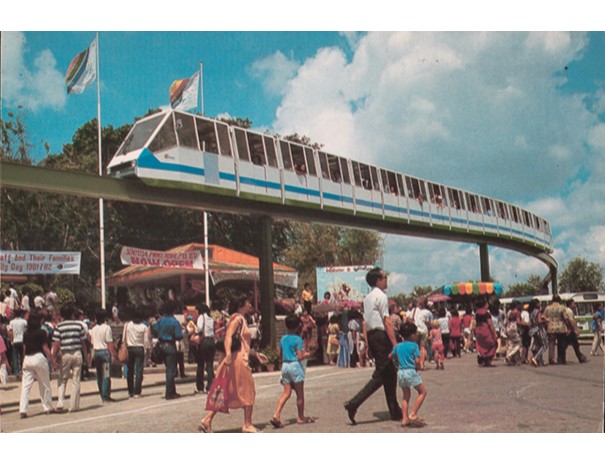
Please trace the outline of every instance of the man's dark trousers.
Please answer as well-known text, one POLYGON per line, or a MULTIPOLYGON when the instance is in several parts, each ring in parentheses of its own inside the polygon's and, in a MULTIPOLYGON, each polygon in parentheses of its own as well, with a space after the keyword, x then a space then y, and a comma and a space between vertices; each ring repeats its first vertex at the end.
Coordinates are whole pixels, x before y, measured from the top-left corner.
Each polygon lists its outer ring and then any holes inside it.
POLYGON ((368 331, 368 345, 375 362, 375 369, 369 382, 348 402, 349 408, 356 411, 361 405, 367 399, 382 386, 384 388, 385 396, 390 415, 393 420, 401 420, 402 416, 402 411, 397 399, 397 371, 392 359, 388 358, 392 350, 392 345, 385 331, 379 330, 368 331))

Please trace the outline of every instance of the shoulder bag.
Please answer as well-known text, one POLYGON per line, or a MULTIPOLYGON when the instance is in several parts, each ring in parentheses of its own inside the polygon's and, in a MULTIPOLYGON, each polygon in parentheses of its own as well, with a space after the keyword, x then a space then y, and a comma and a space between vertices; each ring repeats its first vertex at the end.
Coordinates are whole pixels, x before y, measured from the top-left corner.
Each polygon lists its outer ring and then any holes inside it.
POLYGON ((123 363, 127 362, 128 358, 128 353, 126 339, 126 332, 128 324, 128 322, 124 327, 122 338, 122 342, 118 352, 118 362, 123 363))

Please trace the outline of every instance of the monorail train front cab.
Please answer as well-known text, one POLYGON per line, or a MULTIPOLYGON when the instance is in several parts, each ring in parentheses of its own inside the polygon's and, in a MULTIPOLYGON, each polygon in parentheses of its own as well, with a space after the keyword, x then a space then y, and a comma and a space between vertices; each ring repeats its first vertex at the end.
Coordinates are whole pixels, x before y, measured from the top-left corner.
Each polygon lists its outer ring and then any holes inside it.
POLYGON ((236 195, 236 179, 229 127, 223 123, 175 111, 161 112, 142 119, 136 123, 108 166, 108 175, 116 177, 137 177, 147 184, 168 187, 184 187, 209 191, 219 191, 224 194, 236 195))

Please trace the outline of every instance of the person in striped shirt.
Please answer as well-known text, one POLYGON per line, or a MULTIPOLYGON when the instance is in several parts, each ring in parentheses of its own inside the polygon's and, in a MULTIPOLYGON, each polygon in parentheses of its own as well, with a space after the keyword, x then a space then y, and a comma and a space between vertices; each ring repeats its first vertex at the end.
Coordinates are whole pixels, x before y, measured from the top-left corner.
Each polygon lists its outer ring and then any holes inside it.
POLYGON ((60 370, 58 382, 58 399, 56 410, 62 411, 64 407, 67 382, 71 378, 73 385, 73 389, 70 396, 70 403, 69 412, 73 412, 79 410, 81 376, 84 360, 88 360, 88 351, 85 342, 87 336, 82 324, 75 319, 76 309, 73 305, 68 303, 61 308, 61 316, 63 320, 56 327, 53 333, 53 355, 57 360, 60 356, 60 370))

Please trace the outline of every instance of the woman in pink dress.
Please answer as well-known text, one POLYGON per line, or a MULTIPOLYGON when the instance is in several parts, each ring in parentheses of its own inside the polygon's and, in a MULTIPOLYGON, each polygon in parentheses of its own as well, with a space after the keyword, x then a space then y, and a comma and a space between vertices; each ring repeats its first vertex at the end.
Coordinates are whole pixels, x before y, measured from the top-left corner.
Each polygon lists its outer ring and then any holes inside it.
MULTIPOLYGON (((217 369, 215 381, 227 375, 227 405, 229 409, 243 408, 244 412, 244 422, 241 432, 250 433, 259 432, 252 423, 252 416, 255 399, 255 386, 248 360, 250 353, 251 333, 247 326, 245 316, 254 310, 248 298, 243 297, 232 303, 229 309, 231 316, 227 327, 224 341, 225 357, 217 369), (238 350, 231 350, 238 345, 240 346, 238 350)), ((201 420, 198 430, 207 433, 212 432, 212 422, 217 413, 216 411, 211 411, 201 420)))

